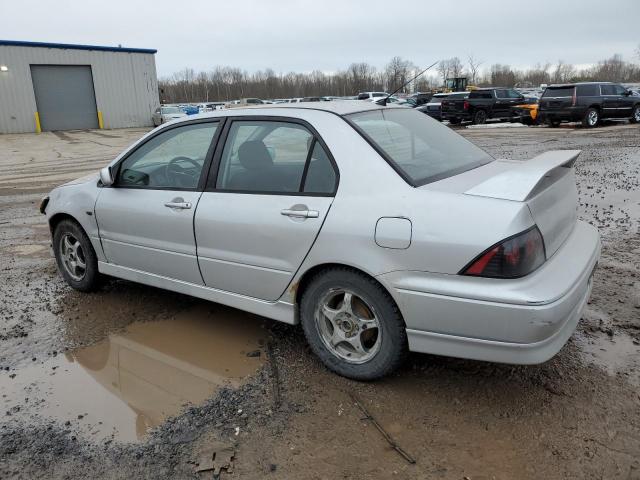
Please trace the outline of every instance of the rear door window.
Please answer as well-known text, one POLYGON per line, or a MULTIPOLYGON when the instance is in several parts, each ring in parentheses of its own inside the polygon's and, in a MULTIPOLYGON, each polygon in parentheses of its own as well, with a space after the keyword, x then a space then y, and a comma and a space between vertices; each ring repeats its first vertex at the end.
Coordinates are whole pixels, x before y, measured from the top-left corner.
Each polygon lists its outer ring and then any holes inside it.
POLYGON ((499 98, 503 99, 504 98, 509 98, 508 93, 508 91, 504 90, 496 90, 496 97, 499 98))

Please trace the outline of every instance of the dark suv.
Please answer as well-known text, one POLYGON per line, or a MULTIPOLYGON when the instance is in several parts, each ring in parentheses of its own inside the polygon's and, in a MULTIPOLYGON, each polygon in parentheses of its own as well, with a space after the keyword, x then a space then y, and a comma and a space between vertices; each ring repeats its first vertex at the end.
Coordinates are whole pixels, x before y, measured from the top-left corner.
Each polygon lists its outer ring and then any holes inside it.
POLYGON ((640 96, 634 95, 632 91, 620 85, 607 82, 574 83, 573 84, 553 85, 546 88, 539 102, 539 117, 541 122, 545 122, 553 127, 557 127, 562 122, 580 122, 587 127, 594 127, 603 119, 629 119, 634 123, 640 122, 640 96))

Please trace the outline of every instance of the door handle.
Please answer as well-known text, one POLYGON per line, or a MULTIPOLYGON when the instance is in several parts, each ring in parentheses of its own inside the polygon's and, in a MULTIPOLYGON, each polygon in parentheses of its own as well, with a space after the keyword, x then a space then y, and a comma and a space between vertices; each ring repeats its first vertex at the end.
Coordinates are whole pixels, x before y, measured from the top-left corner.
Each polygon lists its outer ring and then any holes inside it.
POLYGON ((302 210, 286 209, 281 210, 281 215, 296 218, 319 218, 319 212, 315 210, 302 210))
POLYGON ((167 202, 163 205, 166 207, 174 209, 191 209, 192 205, 190 202, 175 202, 171 201, 173 202, 167 202))

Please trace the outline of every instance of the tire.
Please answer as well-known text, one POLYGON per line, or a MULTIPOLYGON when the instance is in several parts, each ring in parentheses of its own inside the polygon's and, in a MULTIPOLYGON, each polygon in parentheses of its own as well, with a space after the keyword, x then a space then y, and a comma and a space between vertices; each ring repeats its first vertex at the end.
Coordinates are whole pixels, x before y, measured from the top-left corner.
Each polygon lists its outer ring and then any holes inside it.
POLYGON ((476 110, 476 111, 473 116, 473 124, 485 124, 487 119, 487 113, 483 110, 476 110))
POLYGON ((630 119, 630 122, 635 124, 636 123, 640 123, 640 105, 637 105, 633 107, 632 111, 632 115, 630 119))
POLYGON ((311 348, 327 368, 340 375, 357 380, 374 380, 389 374, 401 365, 408 351, 408 346, 405 325, 398 307, 385 289, 373 279, 361 273, 345 267, 326 270, 313 277, 303 292, 300 304, 300 314, 302 326, 307 340, 311 348), (355 350, 352 344, 360 344, 362 351, 355 350), (347 294, 351 294, 349 306, 346 305, 347 294), (326 314, 320 312, 330 312, 333 321, 326 314))
POLYGON ((547 125, 552 128, 557 128, 560 126, 561 122, 560 120, 552 119, 548 119, 547 121, 547 125))
POLYGON ((600 116, 598 110, 594 108, 589 108, 585 113, 582 120, 582 124, 584 127, 591 128, 596 127, 600 121, 600 116))
POLYGON ((101 276, 98 270, 97 257, 89 239, 79 224, 72 220, 63 220, 56 226, 53 237, 53 248, 58 269, 66 282, 73 288, 80 291, 87 292, 96 290, 101 285, 101 276))

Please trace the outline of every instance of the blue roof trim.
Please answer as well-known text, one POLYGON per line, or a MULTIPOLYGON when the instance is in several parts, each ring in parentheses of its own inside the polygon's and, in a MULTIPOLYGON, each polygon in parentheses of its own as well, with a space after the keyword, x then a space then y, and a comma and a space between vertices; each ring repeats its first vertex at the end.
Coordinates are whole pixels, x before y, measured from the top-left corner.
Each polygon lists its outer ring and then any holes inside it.
POLYGON ((57 43, 37 42, 6 40, 0 40, 0 46, 18 46, 29 47, 52 48, 64 49, 87 50, 108 51, 112 52, 135 53, 155 54, 158 50, 154 49, 131 48, 123 47, 99 46, 57 43))

